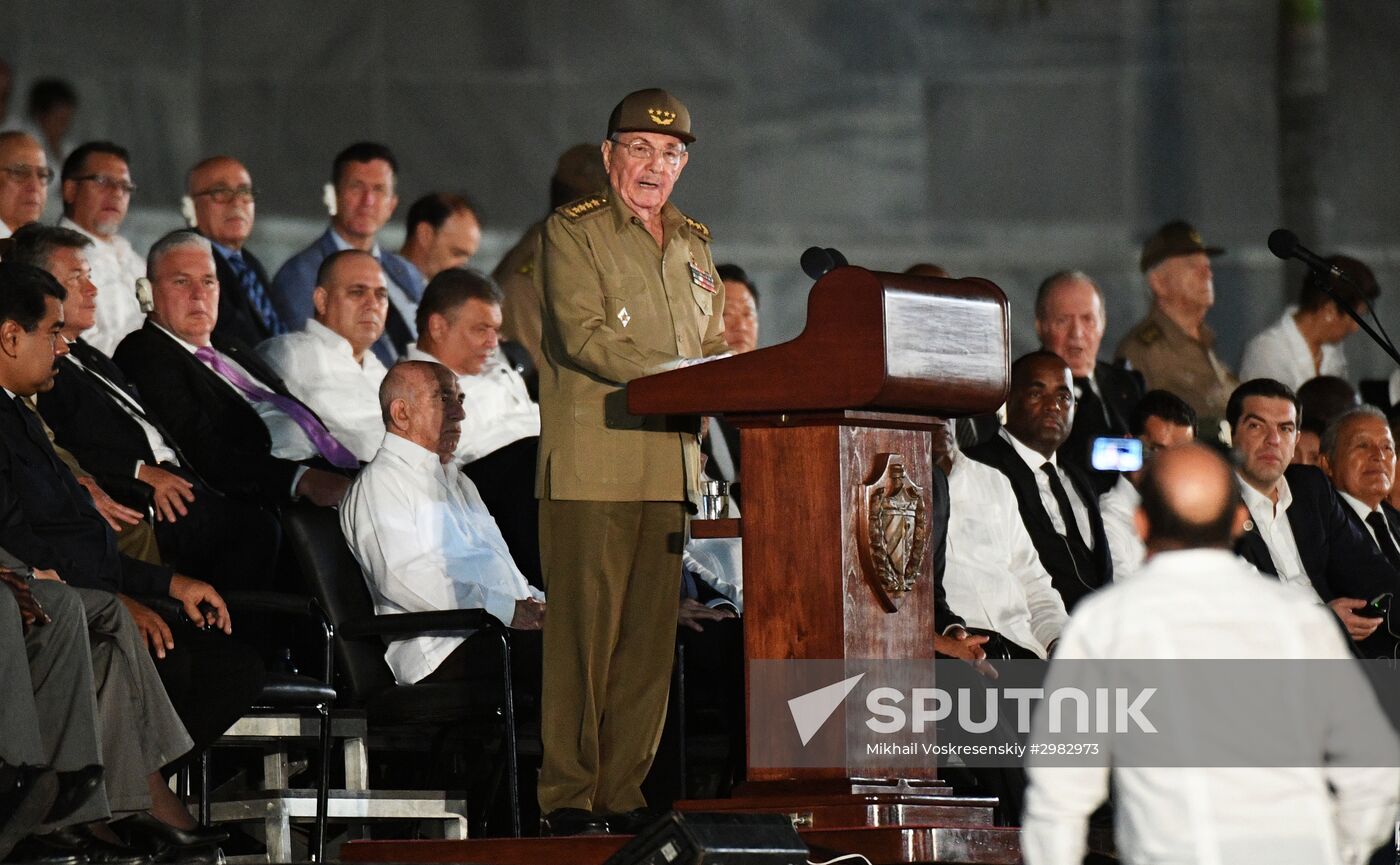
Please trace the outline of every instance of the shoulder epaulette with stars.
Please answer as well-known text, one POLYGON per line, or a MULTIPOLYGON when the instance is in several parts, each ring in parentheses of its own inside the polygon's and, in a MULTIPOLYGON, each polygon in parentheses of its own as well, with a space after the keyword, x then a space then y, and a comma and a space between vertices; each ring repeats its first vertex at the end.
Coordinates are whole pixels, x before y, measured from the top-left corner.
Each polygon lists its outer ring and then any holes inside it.
POLYGON ((609 201, 605 195, 591 195, 558 207, 557 212, 571 219, 578 219, 603 207, 609 201))
POLYGON ((692 230, 707 242, 711 240, 711 234, 709 229, 705 224, 693 219, 689 216, 685 216, 685 221, 692 230))

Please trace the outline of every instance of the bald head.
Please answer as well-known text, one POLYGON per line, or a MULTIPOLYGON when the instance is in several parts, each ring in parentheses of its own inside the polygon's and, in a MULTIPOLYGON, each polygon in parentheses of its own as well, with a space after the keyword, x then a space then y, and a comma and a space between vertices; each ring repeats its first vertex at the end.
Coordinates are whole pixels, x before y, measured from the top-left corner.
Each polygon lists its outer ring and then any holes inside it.
POLYGON ((1139 489, 1142 497, 1139 526, 1150 551, 1203 548, 1229 548, 1237 531, 1241 506, 1235 473, 1216 451, 1202 444, 1188 443, 1169 448, 1159 453, 1145 469, 1139 489))
POLYGON ((438 363, 426 361, 403 361, 391 367, 379 389, 380 406, 387 432, 398 436, 436 453, 444 465, 452 459, 460 437, 460 425, 464 414, 462 406, 463 396, 456 378, 448 368, 438 363))

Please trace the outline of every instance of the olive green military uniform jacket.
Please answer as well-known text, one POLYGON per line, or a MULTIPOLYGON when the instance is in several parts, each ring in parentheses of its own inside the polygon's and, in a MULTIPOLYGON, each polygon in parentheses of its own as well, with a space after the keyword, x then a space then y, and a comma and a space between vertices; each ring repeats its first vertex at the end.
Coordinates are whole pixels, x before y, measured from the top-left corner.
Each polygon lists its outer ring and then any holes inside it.
POLYGON ((1179 396, 1196 411, 1200 419, 1200 434, 1207 439, 1216 439, 1218 432, 1217 425, 1225 416, 1226 403, 1239 381, 1213 352, 1214 333, 1202 324, 1200 341, 1194 339, 1154 306, 1145 319, 1140 322, 1121 340, 1116 351, 1116 359, 1126 359, 1144 376, 1148 389, 1165 389, 1179 396))
POLYGON ((721 354, 728 349, 723 337, 723 286, 714 270, 708 229, 667 203, 662 210, 664 249, 614 192, 582 199, 557 209, 546 221, 535 271, 543 312, 542 346, 545 362, 540 375, 541 432, 535 494, 546 499, 600 501, 697 501, 699 478, 698 420, 628 414, 624 386, 633 379, 674 368, 682 359, 721 354))
POLYGON ((539 294, 534 283, 535 259, 544 225, 543 221, 532 225, 512 249, 507 252, 492 274, 493 279, 499 284, 505 296, 502 305, 502 337, 521 345, 529 352, 537 370, 544 368, 544 360, 541 350, 541 314, 539 294))

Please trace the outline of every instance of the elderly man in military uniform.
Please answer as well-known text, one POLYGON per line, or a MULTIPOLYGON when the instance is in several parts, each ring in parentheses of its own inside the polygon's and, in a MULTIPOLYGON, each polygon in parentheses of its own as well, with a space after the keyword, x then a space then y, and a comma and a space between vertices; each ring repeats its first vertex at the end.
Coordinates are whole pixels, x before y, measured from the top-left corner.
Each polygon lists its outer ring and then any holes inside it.
POLYGON ((632 831, 645 815, 640 785, 649 768, 662 730, 673 654, 687 504, 698 497, 700 427, 661 416, 633 416, 626 411, 625 385, 633 379, 726 353, 722 315, 724 292, 709 250, 710 231, 667 202, 694 138, 687 108, 665 91, 653 89, 628 94, 613 110, 601 151, 608 178, 608 191, 559 207, 546 221, 535 276, 542 300, 544 365, 540 384, 541 428, 536 493, 540 498, 541 558, 551 608, 544 624, 543 759, 538 791, 545 833, 632 831))
POLYGON ((1221 248, 1205 246, 1199 233, 1188 223, 1178 220, 1164 225, 1145 242, 1139 262, 1153 296, 1150 313, 1125 336, 1116 349, 1116 359, 1126 360, 1145 377, 1147 389, 1166 389, 1186 401, 1199 414, 1201 437, 1210 440, 1219 438, 1228 398, 1239 381, 1214 353, 1214 332, 1203 322, 1215 299, 1210 258, 1225 252, 1221 248))

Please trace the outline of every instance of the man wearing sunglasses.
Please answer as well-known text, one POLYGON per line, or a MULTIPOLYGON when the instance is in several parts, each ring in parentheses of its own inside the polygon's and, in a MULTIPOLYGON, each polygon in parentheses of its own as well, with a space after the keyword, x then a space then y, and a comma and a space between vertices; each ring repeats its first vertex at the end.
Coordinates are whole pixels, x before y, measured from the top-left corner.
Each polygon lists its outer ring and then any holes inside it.
POLYGON ((60 226, 78 231, 88 237, 93 244, 88 253, 92 281, 98 288, 95 325, 83 334, 84 339, 109 357, 123 337, 141 327, 145 317, 136 293, 136 280, 145 276, 145 261, 118 232, 127 214, 135 186, 131 181, 129 152, 124 148, 109 141, 92 141, 80 145, 64 161, 61 171, 63 210, 60 226))
POLYGON ((206 158, 189 171, 184 209, 194 228, 212 242, 220 291, 218 319, 213 336, 224 340, 235 339, 254 346, 266 339, 286 333, 288 329, 273 305, 270 292, 271 281, 261 261, 243 246, 252 232, 255 216, 255 191, 248 171, 239 161, 229 156, 220 155, 206 158))

